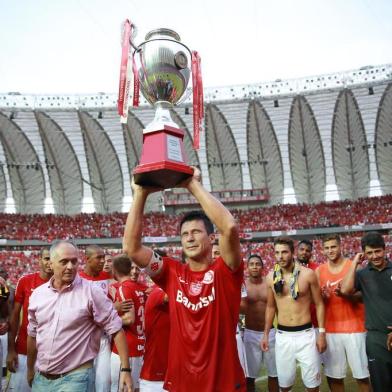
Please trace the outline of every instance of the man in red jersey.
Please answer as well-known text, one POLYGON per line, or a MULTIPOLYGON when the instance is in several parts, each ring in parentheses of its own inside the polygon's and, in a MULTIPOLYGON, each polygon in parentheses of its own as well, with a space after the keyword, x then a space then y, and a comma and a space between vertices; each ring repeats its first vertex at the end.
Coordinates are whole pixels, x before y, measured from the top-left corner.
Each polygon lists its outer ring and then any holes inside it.
POLYGON ((159 286, 154 286, 146 302, 145 311, 145 349, 142 368, 140 378, 140 392, 159 392, 164 391, 163 386, 168 363, 168 356, 170 333, 170 325, 168 299, 167 295, 159 286))
MULTIPOLYGON (((123 323, 123 328, 125 333, 128 346, 129 359, 133 384, 135 392, 139 392, 139 381, 144 349, 144 315, 145 295, 140 285, 131 279, 131 275, 132 261, 125 255, 119 255, 114 258, 112 264, 114 276, 118 283, 114 286, 116 290, 114 301, 119 301, 132 300, 133 306, 129 312, 124 313, 120 313, 123 323)), ((115 344, 113 343, 110 364, 111 362, 111 392, 118 392, 118 386, 121 363, 119 355, 115 344)))
POLYGON ((29 299, 34 289, 48 281, 53 273, 50 264, 50 257, 48 248, 41 249, 38 261, 39 268, 38 272, 26 275, 21 277, 17 284, 14 300, 14 304, 9 322, 8 343, 7 366, 8 370, 12 373, 11 375, 9 391, 22 392, 32 391, 27 382, 27 339, 28 309, 29 299), (22 310, 22 320, 20 320, 21 312, 22 310))
MULTIPOLYGON (((111 278, 111 274, 107 272, 103 271, 103 269, 105 262, 105 253, 103 249, 97 245, 90 245, 85 249, 86 261, 84 271, 79 272, 79 276, 87 280, 93 281, 95 285, 99 287, 108 295, 109 281, 111 278)), ((110 337, 104 334, 101 339, 100 350, 98 355, 94 363, 96 392, 107 392, 110 388, 110 369, 107 365, 110 361, 111 350, 110 347, 110 337)))
POLYGON ((188 264, 182 264, 173 259, 160 256, 141 244, 144 205, 149 194, 158 190, 133 184, 133 202, 127 219, 123 242, 123 247, 128 256, 148 273, 153 279, 168 295, 171 328, 168 367, 165 379, 164 389, 173 392, 191 392, 246 391, 245 377, 238 358, 235 331, 238 318, 243 277, 243 264, 241 259, 238 227, 231 213, 201 185, 201 171, 194 167, 193 176, 178 185, 187 189, 198 201, 205 212, 194 212, 186 214, 181 221, 180 228, 181 242, 188 264), (212 244, 214 240, 214 231, 212 221, 218 228, 221 257, 212 263, 212 244))
POLYGON ((304 266, 313 270, 317 270, 318 266, 315 262, 311 261, 313 246, 312 242, 308 240, 304 239, 305 240, 301 240, 298 244, 297 251, 297 258, 298 262, 304 266))

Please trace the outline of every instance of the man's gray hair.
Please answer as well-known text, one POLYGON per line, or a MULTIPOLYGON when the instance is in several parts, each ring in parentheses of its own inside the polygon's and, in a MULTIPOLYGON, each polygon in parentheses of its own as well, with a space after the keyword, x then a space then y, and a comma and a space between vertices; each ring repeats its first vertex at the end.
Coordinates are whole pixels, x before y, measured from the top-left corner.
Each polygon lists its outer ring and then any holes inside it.
POLYGON ((76 245, 71 241, 67 240, 56 240, 52 242, 52 243, 49 250, 50 256, 50 260, 52 260, 56 257, 57 253, 57 249, 60 245, 64 244, 68 244, 72 245, 78 252, 78 249, 76 245))

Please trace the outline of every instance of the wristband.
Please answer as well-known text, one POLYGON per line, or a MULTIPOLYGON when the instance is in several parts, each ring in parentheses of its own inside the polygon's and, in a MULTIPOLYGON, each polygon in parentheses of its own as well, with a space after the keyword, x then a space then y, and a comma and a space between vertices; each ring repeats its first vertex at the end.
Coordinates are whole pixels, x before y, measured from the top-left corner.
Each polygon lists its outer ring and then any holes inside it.
POLYGON ((325 328, 318 328, 319 333, 325 333, 326 332, 325 328))
POLYGON ((129 372, 130 373, 131 372, 131 368, 122 368, 121 367, 120 372, 129 372))

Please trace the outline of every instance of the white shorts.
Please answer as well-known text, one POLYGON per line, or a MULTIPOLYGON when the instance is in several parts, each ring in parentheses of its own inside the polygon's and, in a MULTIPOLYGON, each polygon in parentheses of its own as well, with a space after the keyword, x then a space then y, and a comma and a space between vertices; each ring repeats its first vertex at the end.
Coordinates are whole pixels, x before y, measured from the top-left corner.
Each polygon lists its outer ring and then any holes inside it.
POLYGON ((95 392, 105 392, 109 391, 110 387, 110 369, 108 365, 110 362, 111 355, 110 338, 106 335, 102 335, 100 342, 100 350, 94 362, 95 376, 95 392))
POLYGON ((319 386, 321 382, 320 367, 320 357, 316 345, 316 340, 314 328, 310 328, 305 330, 296 332, 289 332, 277 330, 276 335, 275 353, 276 357, 276 362, 279 385, 282 388, 288 388, 294 385, 296 373, 296 363, 298 360, 301 370, 302 379, 306 388, 314 388, 319 386))
POLYGON ((152 381, 141 379, 139 384, 140 386, 140 392, 162 392, 167 391, 163 388, 164 382, 162 381, 152 381))
MULTIPOLYGON (((121 363, 119 355, 112 352, 110 361, 111 367, 110 366, 111 372, 111 385, 110 392, 117 392, 118 390, 119 377, 120 371, 121 363)), ((131 374, 133 386, 133 389, 139 388, 139 382, 141 369, 143 361, 143 357, 142 356, 138 357, 130 357, 129 360, 132 371, 131 374)))
POLYGON ((264 353, 261 349, 260 343, 263 337, 263 332, 256 331, 248 329, 245 329, 244 334, 244 342, 246 353, 247 364, 248 370, 248 377, 253 378, 258 378, 262 365, 266 368, 269 377, 277 377, 277 373, 275 357, 275 330, 271 329, 269 336, 269 351, 264 353))
POLYGON ((246 353, 243 340, 242 337, 241 332, 238 326, 237 325, 236 336, 237 348, 239 359, 245 375, 246 377, 248 374, 248 370, 246 358, 246 353))
POLYGON ((326 333, 327 348, 323 355, 324 371, 325 375, 332 378, 341 379, 346 378, 347 361, 351 369, 354 379, 364 379, 369 377, 368 362, 366 352, 366 332, 362 333, 326 333))
POLYGON ((30 392, 31 389, 27 382, 27 355, 18 354, 18 365, 15 373, 10 373, 10 382, 7 391, 20 392, 30 392))

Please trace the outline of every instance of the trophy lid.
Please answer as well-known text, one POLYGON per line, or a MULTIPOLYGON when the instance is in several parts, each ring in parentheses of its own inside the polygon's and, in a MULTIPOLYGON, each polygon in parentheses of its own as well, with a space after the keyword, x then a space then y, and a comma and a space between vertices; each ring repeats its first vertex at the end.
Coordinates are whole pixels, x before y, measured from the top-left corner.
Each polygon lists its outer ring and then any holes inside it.
POLYGON ((177 33, 173 30, 166 28, 159 28, 153 30, 146 34, 145 39, 147 41, 151 39, 153 39, 165 37, 165 38, 170 37, 177 41, 181 41, 179 34, 177 33))

